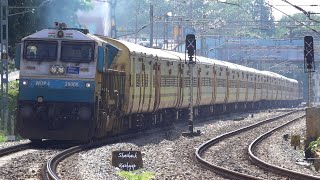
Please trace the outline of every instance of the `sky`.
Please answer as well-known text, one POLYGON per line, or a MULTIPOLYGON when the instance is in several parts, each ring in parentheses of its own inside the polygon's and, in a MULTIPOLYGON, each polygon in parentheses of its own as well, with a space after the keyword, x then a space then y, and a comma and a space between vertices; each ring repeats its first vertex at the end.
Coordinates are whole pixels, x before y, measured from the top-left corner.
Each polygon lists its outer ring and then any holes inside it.
MULTIPOLYGON (((282 16, 286 16, 284 14, 279 11, 275 9, 276 8, 282 11, 287 14, 291 15, 297 13, 298 13, 302 12, 293 7, 289 4, 281 0, 266 0, 270 4, 274 6, 273 11, 274 17, 275 15, 275 20, 279 20, 282 16)), ((317 12, 315 13, 320 13, 320 0, 286 0, 289 2, 300 7, 306 11, 317 12), (317 6, 309 6, 311 5, 319 5, 317 6)))

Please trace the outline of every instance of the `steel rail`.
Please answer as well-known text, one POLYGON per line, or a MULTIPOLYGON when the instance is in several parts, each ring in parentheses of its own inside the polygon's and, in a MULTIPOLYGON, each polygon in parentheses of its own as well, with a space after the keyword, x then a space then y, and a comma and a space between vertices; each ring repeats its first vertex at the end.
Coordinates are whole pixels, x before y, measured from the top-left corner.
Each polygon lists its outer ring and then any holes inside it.
POLYGON ((246 174, 244 174, 234 171, 228 169, 211 163, 207 161, 203 158, 201 157, 206 150, 215 144, 225 139, 235 135, 249 130, 257 127, 266 123, 271 122, 289 115, 299 111, 301 110, 295 110, 297 111, 292 111, 276 117, 267 119, 267 120, 256 123, 227 133, 223 134, 208 141, 199 146, 196 150, 195 153, 196 160, 205 167, 225 177, 231 178, 234 179, 246 179, 244 180, 251 179, 255 180, 260 179, 258 180, 263 179, 258 177, 257 177, 246 174))
POLYGON ((260 167, 269 171, 275 172, 282 175, 290 177, 296 179, 311 179, 309 180, 316 179, 320 180, 320 176, 314 176, 307 174, 301 173, 287 169, 277 166, 267 163, 267 162, 260 159, 256 156, 255 156, 253 152, 254 150, 260 142, 270 136, 276 131, 300 119, 306 116, 304 115, 294 119, 263 134, 257 138, 249 145, 248 150, 249 159, 255 164, 260 167))
POLYGON ((32 143, 24 143, 26 144, 22 144, 11 146, 6 148, 0 149, 0 157, 6 156, 6 155, 18 152, 29 148, 32 147, 32 143))
POLYGON ((174 127, 172 126, 165 126, 167 127, 158 128, 146 131, 137 132, 128 134, 126 134, 119 136, 112 137, 105 139, 100 139, 96 141, 91 142, 87 144, 84 144, 72 147, 61 152, 50 158, 48 162, 43 166, 42 173, 41 172, 42 179, 45 179, 60 180, 60 179, 56 171, 58 165, 61 161, 74 154, 80 152, 84 150, 88 150, 93 148, 100 147, 105 145, 114 143, 122 141, 124 139, 132 139, 136 138, 140 136, 144 136, 157 132, 164 132, 172 129, 174 127))

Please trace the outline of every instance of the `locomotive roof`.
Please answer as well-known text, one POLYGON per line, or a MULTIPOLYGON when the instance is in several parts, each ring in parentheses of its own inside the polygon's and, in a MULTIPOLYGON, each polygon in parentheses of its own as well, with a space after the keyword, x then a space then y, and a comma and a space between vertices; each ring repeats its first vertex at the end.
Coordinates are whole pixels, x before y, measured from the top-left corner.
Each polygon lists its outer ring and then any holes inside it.
POLYGON ((81 32, 77 30, 69 30, 71 29, 66 30, 62 30, 64 34, 64 37, 61 38, 57 37, 58 29, 45 29, 40 31, 39 31, 24 38, 21 40, 32 39, 52 39, 61 40, 59 39, 66 40, 84 40, 88 41, 89 40, 93 40, 92 38, 81 32))

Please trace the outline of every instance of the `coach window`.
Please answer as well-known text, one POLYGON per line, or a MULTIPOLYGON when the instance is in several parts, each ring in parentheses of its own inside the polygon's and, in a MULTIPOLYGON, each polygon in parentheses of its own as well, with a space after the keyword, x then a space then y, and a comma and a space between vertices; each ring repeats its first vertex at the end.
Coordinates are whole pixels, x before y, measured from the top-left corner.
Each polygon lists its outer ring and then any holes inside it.
POLYGON ((24 42, 25 46, 24 51, 24 59, 31 61, 55 61, 57 58, 57 42, 53 41, 33 41, 29 40, 24 42))
POLYGON ((61 61, 67 62, 84 63, 88 63, 94 60, 94 43, 87 42, 62 42, 61 57, 61 61))

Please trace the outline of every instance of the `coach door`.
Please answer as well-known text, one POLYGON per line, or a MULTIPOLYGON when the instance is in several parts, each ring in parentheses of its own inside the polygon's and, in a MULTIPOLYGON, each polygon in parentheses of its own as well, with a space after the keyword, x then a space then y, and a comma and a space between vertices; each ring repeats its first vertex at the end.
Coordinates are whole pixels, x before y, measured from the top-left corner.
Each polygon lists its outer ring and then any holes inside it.
POLYGON ((183 81, 183 77, 182 79, 183 72, 182 63, 180 63, 179 62, 178 67, 177 71, 178 69, 177 82, 177 99, 176 108, 178 108, 178 109, 182 106, 183 98, 183 85, 182 87, 183 81))
POLYGON ((155 89, 155 94, 154 107, 153 111, 157 111, 159 107, 160 101, 160 76, 161 78, 160 64, 158 59, 157 57, 157 62, 155 63, 153 67, 154 71, 153 85, 155 89))
POLYGON ((211 104, 214 104, 216 101, 217 88, 217 84, 216 81, 217 83, 216 76, 216 68, 214 65, 213 70, 213 74, 212 72, 213 76, 211 82, 212 82, 211 87, 212 85, 212 99, 211 104))

